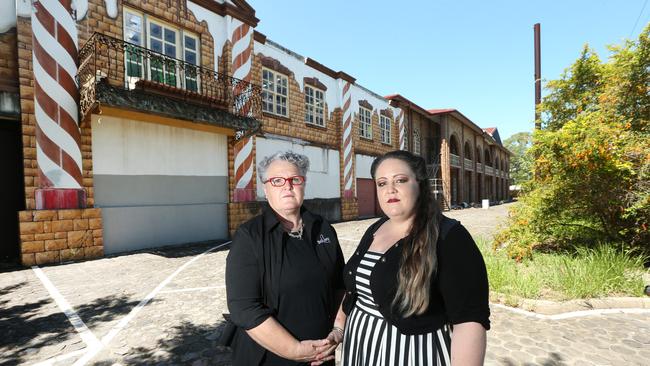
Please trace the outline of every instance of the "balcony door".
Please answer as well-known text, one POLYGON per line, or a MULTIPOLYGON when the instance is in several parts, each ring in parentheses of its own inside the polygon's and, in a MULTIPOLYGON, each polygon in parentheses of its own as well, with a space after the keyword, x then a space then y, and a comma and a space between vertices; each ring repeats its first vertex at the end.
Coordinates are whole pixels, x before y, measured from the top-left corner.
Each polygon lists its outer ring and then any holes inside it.
POLYGON ((136 82, 142 78, 163 84, 192 91, 198 91, 200 82, 199 71, 199 38, 195 35, 139 12, 125 8, 124 15, 124 40, 129 43, 125 49, 126 82, 129 89, 133 89, 136 82))
POLYGON ((176 60, 179 59, 179 32, 175 29, 158 22, 149 19, 147 20, 148 38, 147 48, 158 53, 151 55, 149 71, 149 79, 153 81, 175 87, 180 87, 178 75, 178 66, 176 60))

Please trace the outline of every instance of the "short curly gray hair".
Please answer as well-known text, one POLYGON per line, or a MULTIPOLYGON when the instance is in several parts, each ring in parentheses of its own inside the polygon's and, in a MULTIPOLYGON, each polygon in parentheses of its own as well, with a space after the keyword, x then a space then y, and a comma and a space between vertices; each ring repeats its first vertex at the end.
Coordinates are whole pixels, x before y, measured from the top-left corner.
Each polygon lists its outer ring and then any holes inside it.
POLYGON ((267 178, 266 176, 266 172, 268 168, 274 161, 279 160, 286 161, 293 164, 298 168, 300 175, 306 176, 310 164, 309 159, 307 156, 288 150, 289 151, 279 151, 269 156, 264 157, 258 165, 258 175, 261 182, 265 182, 267 178))

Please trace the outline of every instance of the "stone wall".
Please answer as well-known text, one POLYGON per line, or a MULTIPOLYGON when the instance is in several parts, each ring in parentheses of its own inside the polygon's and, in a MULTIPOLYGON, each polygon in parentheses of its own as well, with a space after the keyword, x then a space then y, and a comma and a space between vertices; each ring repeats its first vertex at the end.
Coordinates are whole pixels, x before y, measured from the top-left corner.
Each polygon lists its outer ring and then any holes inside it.
POLYGON ((18 69, 18 60, 17 37, 16 28, 13 28, 6 32, 7 33, 0 34, 0 55, 3 55, 0 59, 0 91, 17 92, 19 78, 18 69))
MULTIPOLYGON (((304 90, 301 90, 299 82, 295 78, 294 74, 291 72, 287 75, 288 79, 288 94, 287 99, 288 117, 280 116, 273 114, 264 112, 261 118, 262 126, 262 132, 267 133, 292 137, 307 141, 311 144, 337 150, 339 149, 341 121, 337 119, 330 107, 325 102, 324 111, 325 126, 323 127, 311 124, 305 122, 305 97, 304 90)), ((253 58, 253 84, 262 85, 262 64, 261 59, 266 56, 260 53, 256 53, 253 58)), ((326 90, 325 93, 336 93, 336 90, 326 90)))
POLYGON ((28 210, 19 212, 21 248, 21 258, 22 264, 28 266, 64 262, 74 260, 97 258, 103 256, 103 235, 101 210, 97 208, 91 209, 69 210, 28 210))

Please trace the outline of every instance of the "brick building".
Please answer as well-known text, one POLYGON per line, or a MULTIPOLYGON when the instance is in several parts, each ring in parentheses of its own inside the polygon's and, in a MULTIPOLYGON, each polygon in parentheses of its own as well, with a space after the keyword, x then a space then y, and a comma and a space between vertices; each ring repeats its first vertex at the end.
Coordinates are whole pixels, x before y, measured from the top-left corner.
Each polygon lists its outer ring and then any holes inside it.
POLYGON ((259 212, 264 193, 254 168, 257 160, 278 150, 293 149, 310 157, 306 205, 334 222, 379 214, 369 170, 373 157, 395 149, 408 149, 427 158, 433 183, 439 182, 442 203, 477 202, 483 198, 499 200, 507 197, 509 153, 501 146, 496 129, 484 131, 456 110, 425 110, 399 95, 384 97, 362 87, 347 72, 337 71, 287 49, 256 31, 255 11, 244 0, 67 0, 17 0, 3 3, 3 14, 13 14, 0 22, 0 136, 2 145, 3 197, 2 217, 3 246, 0 255, 27 265, 77 260, 137 249, 228 237, 240 223, 259 212))

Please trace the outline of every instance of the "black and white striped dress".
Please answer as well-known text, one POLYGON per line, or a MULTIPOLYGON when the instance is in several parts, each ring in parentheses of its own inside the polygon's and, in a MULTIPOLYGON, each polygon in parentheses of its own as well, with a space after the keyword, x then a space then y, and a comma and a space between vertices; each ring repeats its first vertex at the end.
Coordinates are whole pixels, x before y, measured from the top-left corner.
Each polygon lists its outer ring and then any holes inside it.
POLYGON ((342 366, 424 366, 439 365, 444 366, 451 365, 450 359, 451 329, 446 325, 434 332, 416 335, 403 335, 396 327, 389 324, 379 311, 379 307, 373 299, 369 284, 372 270, 383 254, 367 251, 361 261, 356 273, 356 288, 358 296, 355 305, 346 322, 343 346, 342 366))

